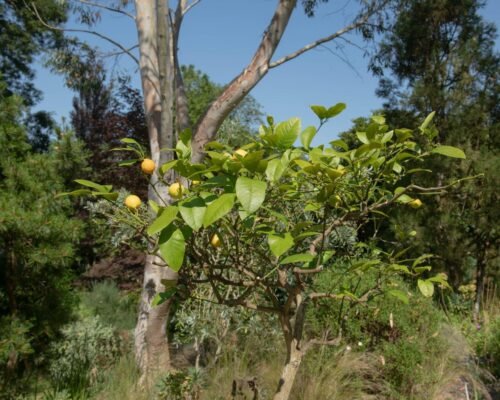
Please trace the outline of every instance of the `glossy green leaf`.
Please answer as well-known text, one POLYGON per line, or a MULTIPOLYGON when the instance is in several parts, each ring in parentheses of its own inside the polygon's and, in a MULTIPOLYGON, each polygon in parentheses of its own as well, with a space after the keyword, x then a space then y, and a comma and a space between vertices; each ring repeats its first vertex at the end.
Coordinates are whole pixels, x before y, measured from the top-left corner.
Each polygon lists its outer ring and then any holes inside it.
POLYGON ((166 227, 176 218, 178 211, 178 206, 170 206, 162 210, 160 214, 147 229, 147 234, 151 236, 161 231, 166 227))
POLYGON ((337 104, 329 108, 328 109, 326 112, 326 118, 332 118, 336 116, 342 112, 346 107, 346 104, 344 103, 337 103, 337 104))
POLYGON ((292 235, 289 233, 284 234, 272 234, 268 236, 268 244, 272 252, 275 257, 279 257, 287 251, 293 246, 294 242, 292 235))
POLYGON ((322 120, 327 118, 327 114, 328 110, 327 111, 326 107, 318 105, 313 105, 309 108, 315 113, 318 118, 322 120))
POLYGON ((176 160, 172 160, 161 165, 160 169, 159 167, 160 175, 162 176, 169 170, 176 166, 179 161, 178 159, 174 159, 176 160))
POLYGON ((370 142, 367 136, 366 132, 356 132, 356 135, 357 137, 362 143, 367 144, 370 142))
POLYGON ((432 297, 432 296, 434 292, 434 287, 433 283, 426 280, 424 280, 418 279, 418 280, 417 284, 420 291, 424 296, 425 297, 432 297))
POLYGON ((424 121, 420 127, 421 130, 425 130, 429 125, 432 121, 435 115, 435 111, 433 111, 426 117, 424 121))
POLYGON ((268 162, 268 164, 265 172, 266 174, 267 179, 271 182, 277 182, 281 177, 286 169, 282 162, 282 160, 278 158, 277 158, 268 162))
POLYGON ((79 196, 87 196, 92 194, 92 191, 88 189, 79 189, 74 191, 61 193, 58 194, 54 197, 72 196, 78 197, 79 196))
POLYGON ((460 149, 452 146, 448 146, 442 145, 444 146, 439 146, 433 149, 431 152, 436 154, 440 154, 445 156, 454 158, 465 159, 466 157, 465 153, 460 149))
POLYGON ((381 125, 385 124, 385 117, 381 115, 373 115, 372 117, 371 115, 371 120, 376 123, 376 124, 381 125))
POLYGON ((244 210, 250 213, 257 211, 264 201, 266 193, 267 186, 266 182, 258 180, 240 176, 236 182, 236 195, 244 210))
POLYGON ((118 164, 120 167, 125 166, 130 166, 138 162, 140 160, 138 159, 129 159, 118 163, 118 164))
POLYGON ((234 204, 235 200, 235 194, 231 193, 227 193, 222 195, 208 205, 203 219, 203 225, 205 228, 209 226, 230 212, 234 204))
POLYGON ((300 254, 295 254, 287 257, 283 259, 280 263, 281 264, 287 264, 296 263, 309 262, 313 260, 315 256, 309 253, 302 253, 300 254))
POLYGON ((116 192, 92 192, 91 194, 94 196, 101 197, 106 199, 110 201, 116 201, 119 196, 120 195, 116 192))
POLYGON ((98 184, 88 180, 80 179, 76 179, 75 182, 83 186, 89 187, 95 189, 99 192, 110 192, 113 186, 109 185, 104 185, 98 184))
POLYGON ((171 224, 161 232, 158 245, 160 254, 170 268, 176 272, 179 271, 183 263, 185 252, 185 240, 182 231, 171 224))
POLYGON ((300 137, 301 143, 304 148, 309 149, 311 143, 317 132, 316 128, 313 126, 308 126, 301 132, 300 137))
POLYGON ((276 125, 274 132, 274 139, 275 145, 281 148, 289 148, 293 146, 299 135, 301 128, 301 123, 300 119, 296 118, 292 118, 288 120, 280 123, 276 125))
POLYGON ((179 204, 179 211, 186 224, 190 227, 195 231, 201 228, 203 225, 204 218, 207 207, 204 201, 201 197, 193 197, 184 201, 179 204))
POLYGON ((153 308, 163 303, 168 300, 177 292, 177 288, 175 287, 169 287, 163 292, 157 293, 153 299, 152 304, 153 308))

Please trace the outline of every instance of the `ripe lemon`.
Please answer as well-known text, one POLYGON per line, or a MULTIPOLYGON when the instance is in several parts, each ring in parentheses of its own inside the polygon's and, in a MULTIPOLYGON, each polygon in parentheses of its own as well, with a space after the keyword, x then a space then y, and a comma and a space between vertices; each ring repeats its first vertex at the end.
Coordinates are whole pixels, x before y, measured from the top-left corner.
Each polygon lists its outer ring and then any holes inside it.
POLYGON ((171 197, 175 199, 177 199, 181 198, 185 190, 185 189, 182 184, 181 184, 177 182, 169 186, 168 192, 171 197))
POLYGON ((216 234, 214 234, 211 239, 210 242, 211 245, 215 248, 219 248, 222 244, 218 235, 216 234))
POLYGON ((141 204, 141 201, 139 197, 135 195, 130 195, 128 196, 127 196, 124 202, 124 203, 128 208, 132 210, 136 210, 141 204))
POLYGON ((155 169, 156 166, 154 161, 150 159, 147 158, 143 160, 141 164, 141 168, 144 173, 150 175, 154 173, 155 169))
POLYGON ((237 160, 237 155, 243 158, 244 157, 249 153, 245 150, 243 149, 239 149, 234 152, 234 153, 231 157, 232 160, 237 160))
POLYGON ((407 203, 409 206, 416 209, 421 207, 423 203, 422 202, 420 199, 415 199, 407 203))

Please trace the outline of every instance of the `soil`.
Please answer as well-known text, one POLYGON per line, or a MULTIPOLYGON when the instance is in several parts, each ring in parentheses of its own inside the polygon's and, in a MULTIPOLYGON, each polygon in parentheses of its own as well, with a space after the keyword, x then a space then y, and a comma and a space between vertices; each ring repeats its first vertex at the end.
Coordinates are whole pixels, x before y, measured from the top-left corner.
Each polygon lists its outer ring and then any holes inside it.
POLYGON ((103 259, 93 264, 86 272, 81 275, 76 283, 79 286, 89 287, 96 282, 107 280, 113 280, 121 290, 133 290, 140 289, 142 285, 145 256, 143 251, 132 249, 126 249, 117 255, 103 259))

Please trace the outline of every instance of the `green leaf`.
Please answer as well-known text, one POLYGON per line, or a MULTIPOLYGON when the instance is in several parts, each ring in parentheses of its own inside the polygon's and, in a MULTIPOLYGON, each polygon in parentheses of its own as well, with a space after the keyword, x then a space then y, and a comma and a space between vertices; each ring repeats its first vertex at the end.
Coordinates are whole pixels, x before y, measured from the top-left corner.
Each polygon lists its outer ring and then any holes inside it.
POLYGON ((160 215, 156 218, 154 222, 147 228, 147 234, 151 236, 161 231, 171 223, 176 217, 179 209, 175 206, 169 206, 161 211, 160 215))
POLYGON ((317 132, 316 128, 313 126, 309 126, 303 130, 300 135, 301 145, 307 149, 309 149, 311 143, 313 139, 317 132))
POLYGON ((171 224, 161 232, 159 239, 159 250, 160 254, 170 268, 176 272, 179 271, 183 263, 185 251, 185 240, 182 231, 171 224))
POLYGON ((170 287, 166 289, 165 288, 165 292, 157 293, 153 299, 152 304, 153 308, 163 303, 172 297, 177 291, 177 287, 170 287))
POLYGON ((245 157, 241 158, 241 162, 246 169, 253 172, 257 171, 259 166, 259 163, 262 159, 264 155, 264 150, 260 150, 260 151, 251 152, 246 155, 245 157))
POLYGON ((402 301, 403 303, 408 304, 409 304, 409 299, 408 295, 404 292, 400 290, 395 289, 393 290, 389 290, 387 293, 392 296, 402 301))
POLYGON ((385 124, 385 117, 381 115, 373 115, 372 117, 371 115, 371 120, 376 123, 376 124, 381 125, 385 124))
POLYGON ((203 225, 204 218, 207 207, 204 201, 201 197, 194 197, 184 201, 179 204, 179 211, 184 220, 189 227, 196 231, 202 227, 203 225))
POLYGON ((293 146, 299 135, 301 128, 301 123, 300 119, 296 118, 292 118, 288 120, 280 123, 276 125, 274 132, 275 139, 275 143, 278 147, 283 148, 289 148, 293 146))
POLYGON ((94 196, 96 196, 104 198, 111 201, 116 201, 119 195, 117 192, 92 192, 91 194, 94 196))
POLYGON ((108 185, 101 185, 88 180, 78 179, 75 180, 75 182, 81 185, 95 189, 99 192, 110 192, 112 188, 112 186, 108 185))
POLYGON ((118 164, 120 167, 125 166, 129 166, 134 164, 140 160, 138 159, 128 159, 123 161, 118 164))
POLYGON ((272 253, 278 258, 292 247, 294 243, 293 236, 289 233, 284 234, 272 234, 268 236, 268 243, 272 253))
POLYGON ((466 157, 465 153, 460 149, 452 146, 448 146, 442 145, 444 146, 439 146, 433 149, 431 152, 436 154, 440 154, 449 157, 456 158, 465 159, 466 157))
POLYGON ((420 264, 424 261, 433 257, 434 257, 433 254, 424 254, 420 256, 413 261, 412 267, 414 267, 420 264))
POLYGON ((365 144, 369 144, 370 142, 367 136, 366 132, 356 132, 356 135, 359 140, 363 143, 365 144))
POLYGON ((87 196, 92 194, 92 191, 88 189, 80 189, 70 192, 68 192, 60 193, 55 196, 56 198, 66 196, 76 196, 74 197, 83 196, 87 196))
POLYGON ((234 204, 235 200, 235 194, 231 193, 227 193, 222 195, 214 201, 208 205, 203 219, 203 225, 205 228, 209 226, 219 219, 223 217, 230 212, 234 204))
POLYGON ((350 150, 346 142, 340 139, 336 139, 338 140, 331 141, 330 144, 333 147, 339 147, 346 151, 350 150))
POLYGON ((418 280, 417 284, 420 291, 424 296, 425 297, 430 297, 433 295, 434 291, 434 287, 433 283, 426 280, 424 280, 418 279, 418 280))
POLYGON ((425 130, 432 121, 435 115, 435 111, 433 111, 426 117, 424 121, 420 127, 420 130, 425 130))
POLYGON ((326 112, 326 118, 331 118, 336 116, 342 112, 346 107, 346 104, 344 103, 337 103, 337 104, 329 108, 326 112))
POLYGON ((265 172, 266 174, 267 179, 271 182, 275 182, 279 180, 283 174, 286 168, 283 164, 281 159, 277 158, 279 159, 274 159, 268 162, 268 164, 265 172))
POLYGON ((160 206, 159 205, 156 201, 152 200, 148 200, 148 203, 150 207, 154 212, 156 214, 158 214, 160 210, 160 206))
POLYGON ((176 151, 179 155, 180 157, 184 159, 188 159, 191 155, 191 140, 192 134, 190 129, 188 128, 179 133, 178 142, 177 140, 176 147, 176 151))
POLYGON ((326 107, 317 105, 312 105, 311 108, 312 111, 316 114, 318 118, 322 120, 327 118, 328 109, 327 111, 326 107))
POLYGON ((266 182, 258 180, 245 177, 239 177, 236 182, 236 195, 244 210, 250 213, 257 211, 265 200, 267 186, 266 182))
POLYGON ((176 166, 176 164, 180 161, 177 159, 173 160, 172 160, 161 165, 161 166, 159 170, 161 176, 163 176, 167 171, 176 166))
POLYGON ((312 261, 314 259, 314 255, 313 255, 309 253, 302 253, 300 254, 295 254, 287 257, 283 259, 280 263, 281 264, 286 264, 308 262, 312 261))
POLYGON ((132 144, 138 145, 136 146, 140 147, 140 145, 136 140, 129 138, 123 138, 119 140, 123 143, 132 144))

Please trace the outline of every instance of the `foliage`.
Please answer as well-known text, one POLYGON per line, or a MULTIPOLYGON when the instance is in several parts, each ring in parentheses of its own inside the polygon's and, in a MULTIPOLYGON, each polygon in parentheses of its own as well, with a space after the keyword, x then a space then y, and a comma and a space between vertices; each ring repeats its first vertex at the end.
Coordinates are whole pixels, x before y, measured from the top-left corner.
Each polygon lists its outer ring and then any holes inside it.
MULTIPOLYGON (((1 272, 0 287, 0 309, 3 314, 14 315, 31 326, 30 333, 33 347, 38 349, 41 344, 54 335, 60 325, 71 317, 71 308, 75 300, 70 285, 72 269, 77 257, 75 244, 81 236, 82 224, 71 218, 72 208, 68 199, 53 199, 56 193, 64 189, 64 180, 60 172, 72 168, 72 163, 60 164, 58 157, 54 151, 49 154, 31 154, 25 132, 20 122, 21 111, 19 98, 12 97, 0 97, 0 143, 5 144, 1 146, 0 174, 0 260, 4 267, 1 272)), ((74 146, 71 150, 77 160, 79 155, 74 146)))
POLYGON ((93 315, 99 317, 103 324, 113 327, 118 330, 130 330, 135 326, 136 320, 136 302, 131 295, 125 295, 121 293, 115 283, 111 281, 105 281, 93 285, 91 290, 87 292, 82 292, 80 296, 82 308, 93 315))
MULTIPOLYGON (((237 108, 232 112, 219 129, 218 136, 218 140, 233 147, 239 146, 246 142, 255 132, 257 127, 262 121, 263 116, 260 104, 251 96, 247 96, 237 108)), ((208 76, 195 68, 193 65, 181 67, 184 84, 188 100, 189 116, 192 127, 198 121, 212 101, 213 101, 220 95, 224 88, 210 80, 208 76)))
POLYGON ((371 68, 380 78, 378 95, 386 99, 384 111, 390 124, 396 124, 405 119, 409 121, 435 111, 434 124, 439 132, 438 137, 442 144, 459 146, 467 151, 468 158, 453 167, 444 159, 429 159, 418 167, 440 171, 439 175, 420 176, 420 184, 431 185, 465 174, 477 175, 483 174, 482 178, 466 183, 461 191, 444 197, 437 197, 429 201, 429 205, 418 216, 399 211, 394 218, 396 225, 411 222, 420 235, 413 243, 415 247, 411 254, 421 251, 438 254, 435 265, 448 273, 455 288, 469 281, 475 274, 478 278, 476 307, 479 307, 484 278, 487 272, 492 278, 498 276, 498 230, 487 221, 498 219, 498 173, 498 134, 499 128, 498 97, 500 57, 494 47, 496 29, 494 25, 486 22, 479 12, 483 2, 475 0, 451 1, 447 0, 431 1, 404 0, 394 3, 392 16, 387 30, 372 60, 371 68), (436 221, 437 230, 427 228, 427 222, 432 219, 436 221))
MULTIPOLYGON (((63 37, 61 32, 49 29, 40 22, 31 8, 22 0, 0 2, 0 41, 2 45, 0 49, 0 74, 8 85, 0 89, 0 95, 10 95, 14 93, 22 97, 25 104, 30 107, 40 99, 41 94, 33 85, 34 72, 31 65, 38 54, 43 50, 54 48, 61 44, 63 37)), ((65 7, 58 0, 36 0, 31 3, 36 6, 42 19, 50 24, 58 25, 66 21, 65 7)))
POLYGON ((180 371, 171 371, 161 378, 156 388, 156 396, 158 400, 183 400, 187 399, 192 400, 200 400, 200 390, 199 373, 192 369, 191 373, 187 373, 180 371))
MULTIPOLYGON (((414 140, 412 131, 405 129, 389 130, 383 117, 374 115, 365 132, 357 132, 359 146, 350 150, 342 140, 333 141, 331 148, 310 146, 318 128, 311 127, 301 130, 300 120, 294 118, 277 124, 269 117, 267 126, 260 127, 260 137, 231 154, 228 145, 213 142, 207 145, 205 162, 201 164, 191 163, 191 136, 189 131, 182 132, 175 149, 177 158, 159 167, 159 182, 164 185, 163 176, 171 169, 184 179, 171 185, 171 205, 163 206, 150 201, 150 205, 157 215, 152 223, 141 218, 141 208, 128 211, 130 225, 146 232, 154 242, 154 249, 172 269, 180 273, 179 282, 163 280, 166 290, 156 295, 152 305, 158 305, 175 295, 182 300, 191 296, 198 283, 208 283, 217 302, 229 306, 240 306, 277 315, 287 348, 286 363, 290 362, 294 348, 308 347, 312 342, 301 345, 306 305, 322 299, 362 304, 385 292, 403 301, 408 302, 407 294, 394 286, 399 275, 418 277, 418 288, 427 298, 433 295, 435 285, 447 287, 446 274, 429 276, 428 254, 412 259, 403 259, 404 252, 382 251, 375 235, 356 244, 356 233, 368 224, 378 225, 386 216, 384 209, 398 206, 418 208, 423 204, 416 194, 437 191, 408 183, 401 187, 403 178, 410 179, 418 170, 407 169, 407 165, 435 154, 456 158, 466 158, 461 149, 433 144, 434 131, 430 124, 432 114, 420 125, 421 146, 414 140), (332 271, 343 256, 352 257, 345 275, 362 280, 371 273, 377 273, 377 279, 362 293, 355 293, 345 286, 322 292, 311 277, 323 270, 332 271), (190 180, 190 187, 179 190, 181 184, 190 180), (302 147, 293 147, 299 137, 302 147), (354 252, 362 254, 354 260, 354 252)), ((86 189, 73 193, 93 195, 113 201, 117 197, 110 187, 80 180, 86 189)), ((346 104, 340 103, 331 107, 313 106, 312 110, 319 118, 321 126, 344 109, 346 104)), ((138 143, 130 139, 123 139, 124 144, 141 159, 143 151, 138 143)), ((123 215, 123 206, 115 203, 116 212, 123 215)))
POLYGON ((73 394, 82 392, 91 384, 97 381, 102 370, 112 365, 120 350, 120 343, 115 334, 113 327, 103 324, 98 317, 89 317, 66 326, 61 330, 62 340, 51 344, 52 361, 50 368, 50 374, 56 386, 69 389, 73 394))

